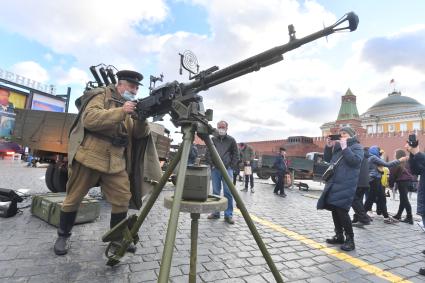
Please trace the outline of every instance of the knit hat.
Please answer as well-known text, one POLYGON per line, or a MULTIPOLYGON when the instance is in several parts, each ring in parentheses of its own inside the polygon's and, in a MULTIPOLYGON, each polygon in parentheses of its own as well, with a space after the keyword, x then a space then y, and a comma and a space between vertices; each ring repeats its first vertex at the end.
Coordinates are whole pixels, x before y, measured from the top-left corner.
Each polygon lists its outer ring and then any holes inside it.
POLYGON ((350 135, 350 137, 354 137, 356 134, 355 130, 350 127, 343 127, 339 130, 340 132, 343 131, 350 135))

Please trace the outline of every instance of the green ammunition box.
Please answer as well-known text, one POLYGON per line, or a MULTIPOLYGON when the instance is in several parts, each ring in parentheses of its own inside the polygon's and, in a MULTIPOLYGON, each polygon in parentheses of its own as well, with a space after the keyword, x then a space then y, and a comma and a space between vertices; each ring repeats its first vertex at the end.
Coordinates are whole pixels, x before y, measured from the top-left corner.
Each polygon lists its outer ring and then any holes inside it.
POLYGON ((189 165, 186 172, 185 181, 182 198, 184 200, 206 201, 210 190, 210 178, 211 174, 209 166, 202 165, 198 166, 193 165, 189 165))
MULTIPOLYGON (((58 227, 59 223, 61 207, 67 193, 47 193, 42 195, 33 196, 32 201, 31 209, 31 213, 35 216, 43 220, 52 225, 58 227)), ((77 224, 89 222, 93 221, 99 216, 100 210, 100 206, 98 200, 91 198, 86 196, 83 200, 78 210, 75 223, 77 224)))

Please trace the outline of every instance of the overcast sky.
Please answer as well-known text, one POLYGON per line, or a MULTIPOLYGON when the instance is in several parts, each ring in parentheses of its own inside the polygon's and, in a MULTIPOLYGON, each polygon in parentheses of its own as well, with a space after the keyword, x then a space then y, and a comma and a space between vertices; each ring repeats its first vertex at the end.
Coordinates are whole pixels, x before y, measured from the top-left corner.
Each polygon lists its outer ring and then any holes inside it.
MULTIPOLYGON (((340 1, 328 0, 306 1, 276 0, 243 0, 223 1, 191 0, 173 1, 136 0, 104 1, 98 0, 50 1, 44 0, 32 1, 3 1, 0 11, 0 68, 48 84, 55 85, 58 93, 65 93, 68 86, 72 87, 71 112, 75 112, 74 100, 82 94, 86 82, 92 79, 88 67, 100 63, 111 64, 120 69, 136 69, 145 75, 144 88, 139 94, 139 98, 146 96, 149 76, 164 73, 165 81, 178 80, 184 82, 188 80, 187 74, 179 75, 179 52, 190 50, 196 53, 201 70, 216 65, 222 68, 268 49, 288 42, 287 25, 294 24, 298 39, 333 23, 347 12, 352 11, 358 14, 360 21, 357 32, 330 35, 285 54, 284 60, 261 70, 203 92, 204 107, 214 109, 214 123, 223 119, 229 122, 229 133, 239 141, 254 141, 286 138, 292 135, 320 136, 320 124, 336 119, 342 96, 349 87, 357 97, 358 111, 362 113, 385 96, 394 88, 424 104, 425 92, 425 1, 378 0, 372 1, 340 1), (396 84, 389 85, 392 78, 396 84)), ((165 125, 173 132, 177 130, 166 120, 165 125)), ((176 142, 180 138, 175 134, 176 142)))

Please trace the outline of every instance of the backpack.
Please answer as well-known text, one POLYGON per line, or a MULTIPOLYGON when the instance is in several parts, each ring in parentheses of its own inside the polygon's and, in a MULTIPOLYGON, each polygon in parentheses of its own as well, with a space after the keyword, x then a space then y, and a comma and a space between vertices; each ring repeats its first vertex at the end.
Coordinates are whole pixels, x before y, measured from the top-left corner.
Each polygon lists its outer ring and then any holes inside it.
POLYGON ((23 200, 16 192, 10 189, 8 189, 0 188, 0 217, 2 217, 6 218, 11 217, 17 214, 18 210, 17 206, 17 202, 22 202, 23 200))
POLYGON ((381 183, 384 188, 390 187, 389 186, 389 169, 387 167, 383 167, 383 171, 381 179, 381 183))

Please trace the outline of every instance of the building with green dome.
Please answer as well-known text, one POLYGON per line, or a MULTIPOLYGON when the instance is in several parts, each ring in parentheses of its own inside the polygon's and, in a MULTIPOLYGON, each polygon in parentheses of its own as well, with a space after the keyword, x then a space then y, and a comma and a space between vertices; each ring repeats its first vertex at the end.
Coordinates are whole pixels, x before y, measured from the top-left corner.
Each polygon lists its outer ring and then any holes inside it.
POLYGON ((388 94, 386 98, 382 99, 374 104, 364 113, 359 116, 356 104, 356 97, 349 88, 346 93, 342 98, 340 110, 336 121, 332 122, 327 122, 320 127, 322 131, 322 136, 326 136, 330 134, 338 131, 338 129, 344 126, 349 126, 354 128, 360 133, 374 134, 408 132, 422 130, 425 128, 425 105, 410 97, 404 96, 398 91, 394 91, 388 94))

